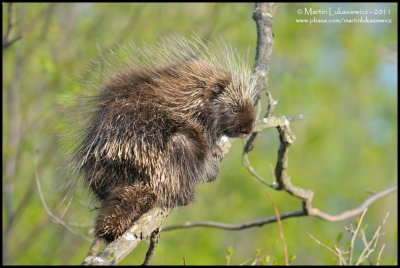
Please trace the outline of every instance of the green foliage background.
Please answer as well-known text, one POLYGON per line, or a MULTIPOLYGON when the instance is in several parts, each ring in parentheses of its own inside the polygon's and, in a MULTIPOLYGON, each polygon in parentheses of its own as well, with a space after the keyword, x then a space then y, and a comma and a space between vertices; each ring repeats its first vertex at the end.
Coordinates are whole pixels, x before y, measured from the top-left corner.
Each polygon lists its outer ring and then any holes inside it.
MULTIPOLYGON (((51 209, 66 221, 87 225, 83 228, 73 227, 76 232, 90 236, 89 230, 96 213, 88 210, 95 205, 79 185, 69 207, 62 202, 65 192, 59 190, 65 177, 61 171, 65 164, 66 152, 73 141, 68 133, 75 126, 66 118, 70 115, 63 108, 72 102, 72 97, 85 92, 84 81, 101 72, 90 65, 91 60, 125 42, 152 42, 171 32, 191 37, 194 33, 205 39, 224 39, 245 54, 248 48, 252 59, 255 50, 256 28, 252 18, 253 4, 233 3, 178 3, 84 4, 58 4, 21 3, 13 5, 13 35, 22 34, 22 38, 3 52, 3 263, 11 264, 80 264, 91 244, 50 220, 41 203, 35 182, 35 170, 40 178, 46 201, 51 209), (17 147, 11 142, 15 133, 20 133, 17 147), (6 186, 11 186, 10 197, 5 194, 6 186), (60 140, 66 141, 66 147, 60 147, 60 140), (15 164, 15 171, 7 168, 15 164)), ((291 124, 297 139, 290 152, 289 169, 293 184, 315 191, 314 206, 333 214, 358 206, 373 191, 379 191, 397 184, 397 4, 280 4, 274 18, 274 41, 269 88, 279 104, 275 113, 290 116, 305 112, 305 119, 291 124), (329 9, 347 9, 390 10, 390 15, 375 16, 391 18, 392 23, 308 24, 296 23, 296 19, 312 17, 296 13, 299 8, 329 9)), ((300 202, 285 193, 265 188, 254 180, 241 164, 242 141, 238 140, 222 164, 222 169, 217 182, 199 186, 197 202, 177 210, 167 220, 163 226, 189 221, 206 220, 237 223, 274 215, 267 193, 271 196, 281 213, 300 209, 300 202)), ((238 232, 204 228, 181 230, 162 233, 152 264, 226 264, 228 254, 230 264, 251 263, 255 256, 264 256, 264 264, 283 264, 283 253, 277 223, 238 232)), ((283 224, 288 251, 293 264, 335 264, 336 260, 331 254, 309 238, 307 232, 327 244, 348 245, 349 236, 343 228, 355 220, 331 223, 308 217, 287 219, 283 224)), ((380 244, 386 243, 381 264, 397 264, 397 192, 373 204, 366 215, 367 235, 371 236, 386 214, 390 213, 380 244)), ((266 178, 271 178, 278 145, 276 130, 268 130, 260 135, 250 156, 254 168, 266 178)), ((141 264, 147 245, 143 243, 120 264, 141 264)), ((6 4, 2 4, 4 38, 8 16, 6 4)), ((363 247, 359 242, 355 250, 359 253, 363 247)))

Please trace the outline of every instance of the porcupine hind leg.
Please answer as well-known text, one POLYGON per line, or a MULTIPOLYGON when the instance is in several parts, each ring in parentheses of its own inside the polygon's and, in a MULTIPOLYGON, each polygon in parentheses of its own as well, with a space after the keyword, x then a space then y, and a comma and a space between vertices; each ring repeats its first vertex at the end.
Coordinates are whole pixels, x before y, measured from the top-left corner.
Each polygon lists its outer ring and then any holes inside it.
POLYGON ((136 220, 144 213, 151 209, 155 205, 156 199, 156 195, 147 187, 140 184, 136 184, 134 185, 122 186, 114 189, 102 203, 102 206, 99 211, 95 226, 95 233, 97 237, 101 237, 110 242, 122 235, 133 223, 136 220))

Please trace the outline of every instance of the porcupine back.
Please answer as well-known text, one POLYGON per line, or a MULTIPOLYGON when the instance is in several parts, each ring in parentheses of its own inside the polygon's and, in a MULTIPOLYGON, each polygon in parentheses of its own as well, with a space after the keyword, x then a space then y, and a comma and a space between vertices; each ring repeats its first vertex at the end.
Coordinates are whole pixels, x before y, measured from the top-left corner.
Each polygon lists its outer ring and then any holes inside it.
POLYGON ((222 136, 237 137, 249 134, 252 130, 254 122, 253 100, 254 90, 249 70, 241 66, 236 53, 227 46, 213 53, 206 45, 197 39, 186 40, 178 37, 164 39, 157 46, 147 46, 142 49, 131 48, 134 56, 128 67, 124 71, 118 70, 111 74, 101 88, 99 93, 91 99, 93 109, 87 120, 84 137, 75 154, 74 159, 87 184, 102 203, 96 225, 97 236, 112 240, 120 235, 142 214, 155 205, 173 207, 190 203, 194 199, 194 187, 201 182, 214 180, 217 175, 219 163, 217 140, 222 136))

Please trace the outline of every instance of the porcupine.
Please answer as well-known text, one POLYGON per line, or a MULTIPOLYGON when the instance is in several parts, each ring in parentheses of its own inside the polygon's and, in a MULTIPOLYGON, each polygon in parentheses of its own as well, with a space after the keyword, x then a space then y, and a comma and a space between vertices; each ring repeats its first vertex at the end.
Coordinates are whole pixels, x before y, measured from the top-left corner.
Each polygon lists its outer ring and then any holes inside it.
POLYGON ((248 68, 240 68, 236 53, 228 46, 213 54, 206 45, 197 39, 184 39, 175 37, 161 42, 158 46, 148 47, 139 51, 142 62, 138 57, 127 70, 114 72, 102 86, 99 93, 93 97, 94 108, 89 118, 82 140, 74 155, 75 162, 86 183, 101 203, 95 226, 95 236, 111 241, 119 237, 143 214, 155 206, 172 208, 189 204, 195 197, 195 186, 200 183, 214 180, 218 174, 221 150, 217 143, 222 136, 233 137, 242 137, 252 132, 254 126, 255 116, 253 105, 254 87, 248 68))

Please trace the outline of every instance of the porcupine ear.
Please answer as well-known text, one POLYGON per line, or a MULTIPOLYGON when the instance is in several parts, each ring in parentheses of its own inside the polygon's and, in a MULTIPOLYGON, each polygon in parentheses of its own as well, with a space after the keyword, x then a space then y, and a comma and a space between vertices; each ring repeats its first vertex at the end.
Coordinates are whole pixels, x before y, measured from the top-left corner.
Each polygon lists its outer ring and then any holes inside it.
POLYGON ((230 82, 228 79, 222 78, 218 78, 216 82, 215 80, 214 86, 211 89, 210 99, 214 99, 216 98, 225 91, 226 87, 228 86, 230 82))

